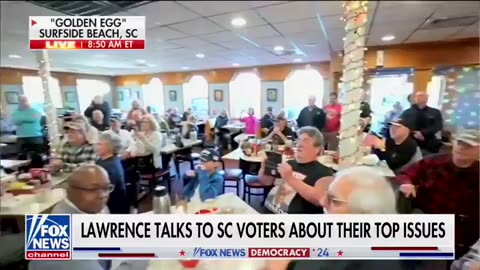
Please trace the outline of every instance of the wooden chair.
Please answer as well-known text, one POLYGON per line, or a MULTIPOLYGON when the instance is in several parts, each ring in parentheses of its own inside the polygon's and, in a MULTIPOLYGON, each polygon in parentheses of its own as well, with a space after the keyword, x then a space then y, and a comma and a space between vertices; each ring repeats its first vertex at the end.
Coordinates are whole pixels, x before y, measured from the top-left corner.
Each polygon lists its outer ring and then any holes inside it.
POLYGON ((236 192, 237 196, 240 196, 240 184, 242 177, 242 170, 238 169, 225 169, 225 165, 223 159, 222 162, 222 169, 219 173, 223 175, 224 180, 223 187, 223 192, 224 194, 227 187, 236 188, 236 192))
POLYGON ((261 182, 258 177, 258 174, 261 166, 261 162, 254 162, 246 160, 239 158, 239 167, 242 172, 242 177, 244 185, 243 199, 249 203, 251 202, 250 197, 253 196, 263 196, 263 201, 268 194, 268 192, 273 185, 266 185, 261 182), (262 190, 262 193, 253 193, 251 189, 258 189, 262 190), (248 177, 248 182, 247 180, 248 177))
POLYGON ((153 160, 153 155, 147 155, 149 156, 136 157, 136 168, 139 173, 140 177, 140 182, 144 181, 148 182, 149 192, 153 192, 155 188, 158 184, 165 184, 167 188, 169 193, 171 192, 171 185, 170 181, 173 177, 170 174, 170 168, 155 168, 153 160))
POLYGON ((201 154, 192 152, 192 148, 188 148, 180 150, 176 153, 175 154, 175 164, 177 173, 180 177, 180 164, 185 162, 189 162, 190 164, 190 169, 193 170, 195 169, 195 165, 199 163, 200 155, 201 154))

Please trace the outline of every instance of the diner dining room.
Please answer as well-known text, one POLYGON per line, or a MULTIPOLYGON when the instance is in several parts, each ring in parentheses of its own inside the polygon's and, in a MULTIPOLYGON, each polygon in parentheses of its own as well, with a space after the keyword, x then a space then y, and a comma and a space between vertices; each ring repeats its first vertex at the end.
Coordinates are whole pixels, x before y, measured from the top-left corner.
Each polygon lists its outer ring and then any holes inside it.
POLYGON ((1 127, 0 267, 4 269, 57 270, 208 270, 351 270, 355 269, 452 270, 480 270, 479 238, 480 74, 479 18, 480 2, 474 1, 1 1, 0 99, 1 127), (370 260, 348 261, 252 260, 202 260, 191 266, 180 260, 144 260, 124 263, 118 260, 30 261, 25 259, 25 215, 48 214, 114 214, 135 215, 162 214, 183 215, 203 213, 217 214, 273 215, 292 214, 324 215, 335 214, 455 214, 455 260, 435 260, 398 261, 398 265, 370 264, 370 260), (145 16, 146 47, 142 50, 29 50, 29 16, 145 16), (389 198, 396 203, 389 208, 389 198))

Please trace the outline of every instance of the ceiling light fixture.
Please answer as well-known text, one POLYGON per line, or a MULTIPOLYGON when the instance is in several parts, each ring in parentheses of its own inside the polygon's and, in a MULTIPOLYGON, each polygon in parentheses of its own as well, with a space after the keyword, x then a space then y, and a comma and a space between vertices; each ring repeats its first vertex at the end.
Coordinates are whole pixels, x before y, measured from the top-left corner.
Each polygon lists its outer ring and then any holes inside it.
POLYGON ((142 59, 141 59, 137 59, 136 62, 140 64, 143 64, 147 61, 142 59))
POLYGON ((282 46, 275 46, 274 49, 274 51, 281 52, 279 51, 284 51, 284 47, 282 46))
POLYGON ((203 58, 206 56, 204 54, 200 53, 196 54, 196 57, 199 58, 203 58))
POLYGON ((156 67, 156 64, 147 64, 148 67, 156 67))
POLYGON ((8 57, 14 59, 18 59, 23 58, 19 55, 11 54, 9 55, 8 56, 8 57))
POLYGON ((190 68, 185 66, 181 68, 184 70, 188 70, 190 68))
POLYGON ((384 36, 380 39, 383 41, 391 41, 395 39, 395 36, 393 35, 388 35, 384 36))
POLYGON ((298 63, 304 61, 300 58, 296 58, 292 61, 298 63))
POLYGON ((233 63, 232 66, 233 66, 237 67, 241 65, 237 63, 233 63))
POLYGON ((246 25, 246 20, 244 18, 238 17, 239 18, 235 18, 231 20, 231 24, 234 26, 239 27, 246 25))

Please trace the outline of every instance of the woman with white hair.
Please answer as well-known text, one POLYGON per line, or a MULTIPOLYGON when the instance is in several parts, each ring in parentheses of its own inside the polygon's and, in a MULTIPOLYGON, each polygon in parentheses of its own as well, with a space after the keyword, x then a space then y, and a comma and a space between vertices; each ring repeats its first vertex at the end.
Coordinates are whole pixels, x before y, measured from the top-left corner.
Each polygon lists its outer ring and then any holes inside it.
POLYGON ((96 150, 98 158, 96 164, 104 168, 107 172, 111 183, 114 187, 113 191, 110 194, 107 204, 111 214, 129 214, 129 206, 127 202, 125 182, 123 169, 120 158, 118 155, 122 148, 122 143, 121 138, 117 135, 109 133, 102 133, 99 137, 99 141, 96 150))
POLYGON ((140 122, 140 131, 135 131, 133 136, 134 142, 131 147, 127 151, 127 157, 139 157, 152 155, 154 163, 155 168, 161 168, 162 164, 160 152, 161 150, 161 138, 160 129, 158 124, 155 118, 151 115, 144 115, 140 122))

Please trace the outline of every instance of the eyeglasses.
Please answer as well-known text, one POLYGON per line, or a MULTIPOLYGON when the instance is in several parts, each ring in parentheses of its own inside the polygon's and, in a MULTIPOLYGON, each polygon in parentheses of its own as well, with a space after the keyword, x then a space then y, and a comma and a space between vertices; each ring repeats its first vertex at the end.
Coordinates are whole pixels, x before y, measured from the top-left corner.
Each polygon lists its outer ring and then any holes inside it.
POLYGON ((347 201, 341 200, 337 198, 332 194, 327 192, 326 199, 328 204, 333 204, 335 206, 339 206, 348 203, 347 201))
POLYGON ((114 185, 110 184, 108 186, 93 188, 86 188, 75 186, 70 186, 70 188, 71 188, 88 192, 97 193, 111 193, 114 189, 114 185))

